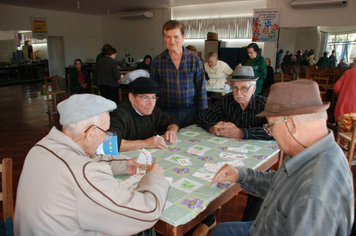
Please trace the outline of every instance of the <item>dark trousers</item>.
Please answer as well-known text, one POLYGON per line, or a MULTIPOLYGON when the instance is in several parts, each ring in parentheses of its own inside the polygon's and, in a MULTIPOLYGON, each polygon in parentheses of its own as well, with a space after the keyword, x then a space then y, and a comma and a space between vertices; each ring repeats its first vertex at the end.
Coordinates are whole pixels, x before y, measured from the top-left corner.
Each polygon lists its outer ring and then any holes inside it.
POLYGON ((197 108, 194 104, 192 107, 182 108, 169 108, 158 105, 159 108, 163 111, 168 114, 172 117, 177 118, 180 123, 180 128, 185 128, 183 127, 189 126, 196 123, 197 108))
POLYGON ((260 209, 263 202, 263 199, 259 197, 258 197, 248 194, 248 198, 245 210, 244 211, 243 217, 242 221, 254 221, 256 218, 258 214, 260 209))
POLYGON ((119 104, 119 88, 117 87, 113 87, 105 85, 100 85, 99 87, 101 95, 102 96, 110 100, 116 102, 114 103, 119 104))

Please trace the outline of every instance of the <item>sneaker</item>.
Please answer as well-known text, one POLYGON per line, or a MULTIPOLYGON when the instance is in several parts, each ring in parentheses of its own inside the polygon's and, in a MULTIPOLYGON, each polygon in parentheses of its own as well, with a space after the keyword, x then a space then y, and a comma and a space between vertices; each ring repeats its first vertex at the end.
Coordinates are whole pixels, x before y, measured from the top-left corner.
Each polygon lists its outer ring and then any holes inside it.
POLYGON ((211 229, 216 226, 217 222, 216 223, 216 218, 214 222, 209 228, 206 224, 204 224, 200 223, 196 230, 193 232, 193 236, 206 236, 211 229))

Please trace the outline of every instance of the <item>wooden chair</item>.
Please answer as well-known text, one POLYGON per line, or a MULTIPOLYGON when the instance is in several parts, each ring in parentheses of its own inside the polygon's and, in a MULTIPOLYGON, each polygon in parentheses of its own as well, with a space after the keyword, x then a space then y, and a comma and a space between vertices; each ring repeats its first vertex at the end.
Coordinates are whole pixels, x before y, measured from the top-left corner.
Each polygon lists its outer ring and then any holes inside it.
POLYGON ((328 85, 329 77, 314 77, 313 80, 318 83, 321 97, 322 101, 326 102, 327 98, 328 85))
POLYGON ((7 218, 11 218, 13 223, 14 211, 13 190, 13 185, 12 181, 13 177, 12 172, 13 167, 12 160, 11 158, 3 158, 1 163, 0 166, 0 170, 2 178, 2 192, 0 192, 0 201, 2 201, 4 222, 7 218))
POLYGON ((356 120, 353 124, 353 128, 352 132, 338 132, 336 142, 337 140, 337 142, 343 150, 348 152, 347 157, 349 164, 350 168, 353 160, 354 151, 355 147, 356 137, 356 120), (348 141, 348 146, 347 148, 340 144, 340 138, 344 139, 347 143, 348 141))
POLYGON ((101 95, 100 92, 99 88, 98 87, 94 85, 93 80, 93 72, 90 72, 91 86, 92 93, 95 94, 101 95))
POLYGON ((294 79, 295 73, 295 66, 291 66, 289 67, 285 67, 284 69, 284 73, 282 73, 281 80, 281 82, 292 81, 294 79))
POLYGON ((59 99, 62 93, 63 94, 65 100, 67 97, 67 92, 64 90, 60 90, 59 87, 58 76, 57 75, 49 77, 44 76, 45 88, 46 95, 47 99, 47 105, 49 114, 54 114, 52 113, 50 107, 52 102, 54 108, 54 112, 57 113, 57 104, 59 100, 57 97, 57 95, 59 99))

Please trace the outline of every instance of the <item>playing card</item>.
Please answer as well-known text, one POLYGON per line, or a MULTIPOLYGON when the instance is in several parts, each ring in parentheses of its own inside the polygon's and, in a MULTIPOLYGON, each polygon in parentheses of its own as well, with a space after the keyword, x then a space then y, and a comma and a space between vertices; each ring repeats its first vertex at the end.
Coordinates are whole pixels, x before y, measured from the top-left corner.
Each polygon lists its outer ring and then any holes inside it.
POLYGON ((224 138, 218 137, 214 137, 206 141, 214 142, 215 143, 222 144, 229 141, 229 140, 224 138))
POLYGON ((195 155, 202 155, 207 151, 211 149, 212 148, 205 147, 200 145, 196 145, 191 147, 186 151, 189 153, 195 155))
POLYGON ((186 132, 181 133, 181 135, 192 137, 193 137, 201 134, 197 132, 188 131, 186 132))
POLYGON ((221 152, 219 155, 219 157, 223 159, 232 161, 237 160, 242 160, 247 158, 249 157, 243 154, 236 154, 225 152, 221 152))
POLYGON ((227 150, 230 151, 244 153, 248 153, 248 150, 244 148, 229 147, 228 148, 227 150))
POLYGON ((137 163, 144 164, 140 167, 138 167, 136 173, 142 175, 144 175, 146 173, 147 165, 151 165, 152 163, 152 157, 150 152, 145 149, 142 149, 139 156, 137 160, 137 163))
POLYGON ((215 175, 215 174, 206 173, 196 172, 192 175, 195 177, 211 182, 213 178, 215 175))
POLYGON ((192 162, 188 159, 179 159, 177 160, 179 163, 180 164, 183 166, 192 165, 192 162))

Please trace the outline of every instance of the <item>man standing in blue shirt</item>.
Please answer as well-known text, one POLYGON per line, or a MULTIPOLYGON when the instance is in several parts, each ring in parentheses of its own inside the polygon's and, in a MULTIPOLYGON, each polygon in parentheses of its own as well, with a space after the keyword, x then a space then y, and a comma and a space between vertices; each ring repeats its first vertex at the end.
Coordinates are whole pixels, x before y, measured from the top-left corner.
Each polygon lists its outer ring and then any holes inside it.
POLYGON ((151 67, 151 78, 157 81, 160 87, 160 99, 158 102, 158 107, 169 115, 178 119, 182 127, 188 126, 195 123, 195 117, 207 107, 207 99, 206 86, 204 76, 204 70, 203 65, 199 57, 190 52, 182 46, 186 36, 185 33, 185 27, 181 22, 174 20, 170 20, 165 23, 163 27, 162 32, 167 49, 164 51, 153 60, 151 67))

